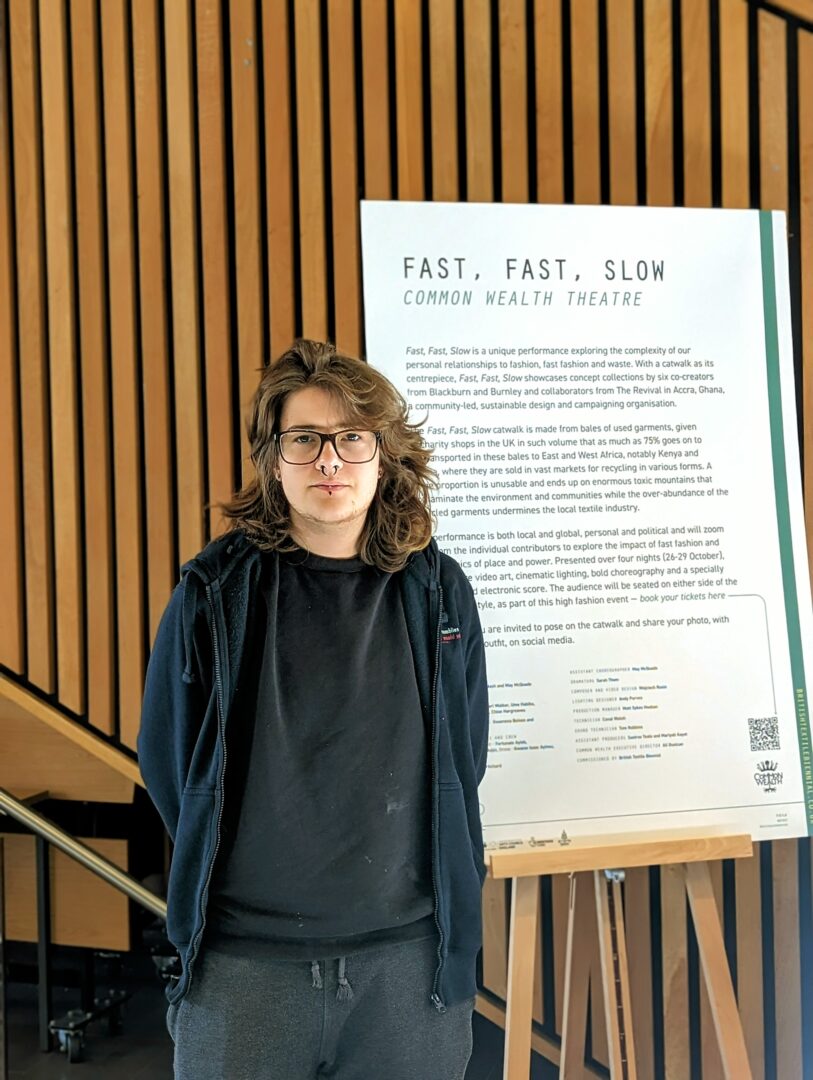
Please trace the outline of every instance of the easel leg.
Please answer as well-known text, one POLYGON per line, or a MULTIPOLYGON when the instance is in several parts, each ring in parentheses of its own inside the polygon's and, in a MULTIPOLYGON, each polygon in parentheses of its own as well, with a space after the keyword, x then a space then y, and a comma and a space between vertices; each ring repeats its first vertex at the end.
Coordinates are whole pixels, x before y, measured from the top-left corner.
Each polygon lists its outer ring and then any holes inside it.
POLYGON ((512 879, 512 890, 508 967, 508 990, 505 1033, 504 1080, 527 1080, 530 1070, 533 999, 534 953, 537 941, 537 923, 539 916, 539 878, 535 876, 512 879))
POLYGON ((685 870, 686 887, 691 908, 701 962, 725 1074, 727 1080, 751 1080, 752 1075, 745 1045, 740 1018, 732 984, 720 923, 707 863, 686 863, 685 870))
POLYGON ((596 930, 595 909, 591 895, 592 889, 591 872, 571 874, 565 971, 564 1006, 561 1051, 560 1080, 580 1080, 585 1075, 584 1064, 590 962, 596 930))
POLYGON ((593 871, 607 1034, 611 1076, 615 1080, 636 1080, 636 1071, 631 1023, 631 1004, 620 880, 609 881, 604 871, 593 871))

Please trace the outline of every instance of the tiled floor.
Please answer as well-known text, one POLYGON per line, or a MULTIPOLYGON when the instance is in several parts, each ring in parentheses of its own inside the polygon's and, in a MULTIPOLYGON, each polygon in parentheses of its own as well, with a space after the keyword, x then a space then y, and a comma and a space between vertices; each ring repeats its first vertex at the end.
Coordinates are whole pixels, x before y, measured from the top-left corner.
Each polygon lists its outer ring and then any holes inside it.
MULTIPOLYGON (((42 1054, 37 1047, 37 1008, 35 987, 14 984, 8 988, 9 996, 10 1071, 9 1080, 126 1080, 172 1080, 172 1049, 164 1024, 165 1006, 162 988, 157 982, 141 979, 125 1013, 123 1035, 107 1037, 100 1022, 89 1026, 85 1048, 85 1060, 69 1066, 64 1055, 57 1052, 42 1054)), ((465 1080, 500 1080, 502 1073, 503 1032, 476 1014, 474 1020, 475 1049, 465 1080)), ((531 1080, 554 1080, 558 1072, 543 1059, 534 1056, 531 1080)), ((77 1003, 77 991, 56 991, 54 1009, 74 1007, 77 1003)))

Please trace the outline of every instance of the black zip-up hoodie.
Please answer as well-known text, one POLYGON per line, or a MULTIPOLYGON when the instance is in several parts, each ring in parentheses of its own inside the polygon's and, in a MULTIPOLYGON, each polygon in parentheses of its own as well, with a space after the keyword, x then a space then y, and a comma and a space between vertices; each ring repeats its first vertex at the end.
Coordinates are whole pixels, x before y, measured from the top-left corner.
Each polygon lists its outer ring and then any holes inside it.
MULTIPOLYGON (((148 665, 138 746, 141 773, 174 843, 168 893, 168 935, 182 958, 182 976, 168 990, 169 1001, 177 1002, 188 992, 205 925, 209 886, 219 847, 227 757, 226 730, 240 680, 251 606, 257 591, 262 554, 238 529, 218 539, 182 568, 181 579, 162 618, 148 665)), ((428 994, 438 1010, 475 995, 475 964, 482 938, 480 890, 485 873, 477 787, 485 772, 488 729, 488 697, 482 632, 471 586, 460 567, 432 541, 427 549, 414 555, 400 576, 405 616, 427 729, 431 733, 432 868, 438 938, 438 964, 428 994)), ((271 555, 271 574, 278 572, 277 556, 271 555)))

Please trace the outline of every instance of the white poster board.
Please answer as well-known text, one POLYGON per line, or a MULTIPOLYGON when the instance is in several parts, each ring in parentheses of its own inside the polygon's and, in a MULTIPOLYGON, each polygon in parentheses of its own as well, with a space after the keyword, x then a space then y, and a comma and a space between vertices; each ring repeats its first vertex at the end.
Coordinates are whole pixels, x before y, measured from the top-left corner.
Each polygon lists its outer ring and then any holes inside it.
POLYGON ((480 792, 486 844, 567 842, 572 837, 678 828, 744 830, 761 839, 813 834, 813 787, 806 685, 813 635, 799 473, 784 215, 746 211, 370 202, 362 203, 366 354, 406 395, 413 419, 423 418, 441 484, 434 503, 440 545, 463 565, 475 588, 488 650, 491 715, 488 771, 480 792))

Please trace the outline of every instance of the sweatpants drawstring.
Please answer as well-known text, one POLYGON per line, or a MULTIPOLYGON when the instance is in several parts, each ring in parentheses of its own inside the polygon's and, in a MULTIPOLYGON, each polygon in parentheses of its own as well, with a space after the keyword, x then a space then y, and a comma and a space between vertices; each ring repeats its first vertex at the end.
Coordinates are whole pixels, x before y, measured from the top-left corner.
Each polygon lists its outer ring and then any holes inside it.
POLYGON ((339 960, 338 973, 338 987, 336 999, 339 1002, 350 1001, 354 996, 352 988, 347 979, 345 974, 346 964, 346 959, 342 956, 339 960))
POLYGON ((318 961, 313 961, 311 965, 312 977, 312 987, 315 989, 322 989, 323 984, 318 961))

